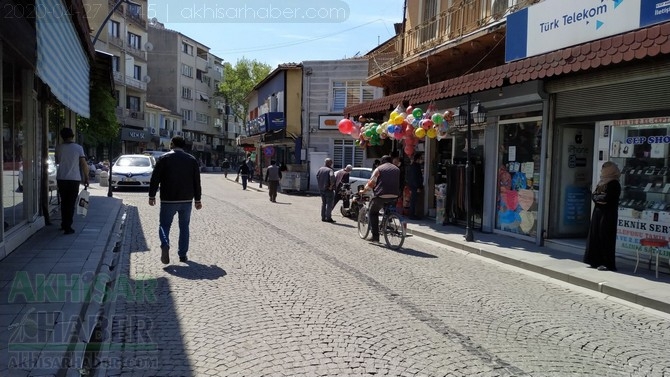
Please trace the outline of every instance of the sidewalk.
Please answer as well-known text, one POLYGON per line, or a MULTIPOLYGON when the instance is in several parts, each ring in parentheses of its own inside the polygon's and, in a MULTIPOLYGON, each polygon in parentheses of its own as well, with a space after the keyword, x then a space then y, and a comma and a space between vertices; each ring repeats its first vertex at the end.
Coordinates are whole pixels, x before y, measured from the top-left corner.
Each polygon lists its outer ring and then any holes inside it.
MULTIPOLYGON (((79 375, 86 344, 101 312, 101 305, 88 296, 98 297, 100 286, 91 283, 101 278, 113 279, 112 273, 122 225, 122 199, 106 197, 107 188, 92 185, 91 212, 85 217, 75 216, 75 234, 66 236, 58 229, 60 222, 59 213, 51 217, 52 224, 39 231, 0 263, 0 365, 0 376, 60 376, 79 375), (61 369, 60 362, 67 358, 70 362, 61 369)), ((635 275, 630 260, 618 259, 619 272, 599 271, 587 268, 581 261, 581 254, 559 251, 502 235, 474 232, 475 242, 464 242, 463 228, 439 225, 429 220, 418 221, 408 220, 409 234, 443 244, 447 249, 489 258, 609 295, 613 297, 670 314, 670 276, 662 273, 657 280, 645 257, 635 275)), ((253 191, 267 192, 266 184, 261 189, 255 181, 247 187, 253 191)))
POLYGON ((79 375, 78 370, 82 366, 85 348, 99 317, 100 305, 93 298, 106 288, 102 279, 110 276, 108 267, 112 264, 113 249, 119 236, 121 198, 107 198, 107 189, 94 185, 88 188, 91 193, 89 214, 85 217, 76 214, 73 226, 76 232, 65 236, 60 228, 60 214, 58 210, 51 214, 51 224, 40 230, 7 257, 0 261, 0 353, 0 376, 38 376, 79 375), (60 365, 65 360, 69 365, 60 365))

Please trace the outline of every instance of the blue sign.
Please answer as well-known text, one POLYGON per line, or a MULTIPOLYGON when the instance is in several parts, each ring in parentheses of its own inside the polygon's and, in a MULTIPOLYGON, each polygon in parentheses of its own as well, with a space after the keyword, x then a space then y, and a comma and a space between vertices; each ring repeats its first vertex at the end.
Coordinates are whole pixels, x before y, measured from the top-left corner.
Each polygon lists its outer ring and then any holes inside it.
POLYGON ((552 51, 627 32, 658 23, 670 20, 670 0, 547 0, 511 14, 507 18, 506 47, 506 61, 508 62, 552 51))
POLYGON ((262 115, 252 120, 248 124, 248 135, 253 135, 277 130, 286 129, 286 124, 284 114, 283 112, 269 112, 262 115))

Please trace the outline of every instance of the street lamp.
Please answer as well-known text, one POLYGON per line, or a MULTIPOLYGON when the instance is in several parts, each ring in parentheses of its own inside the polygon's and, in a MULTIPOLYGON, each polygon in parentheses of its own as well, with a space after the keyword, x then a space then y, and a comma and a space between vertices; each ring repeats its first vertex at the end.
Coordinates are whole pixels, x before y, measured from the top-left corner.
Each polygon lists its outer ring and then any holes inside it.
POLYGON ((472 174, 471 151, 472 132, 471 127, 472 123, 478 124, 486 122, 486 110, 478 101, 473 107, 471 95, 469 93, 467 96, 466 111, 459 106, 456 110, 454 116, 455 126, 460 127, 467 124, 466 147, 466 186, 465 190, 466 212, 466 228, 465 239, 468 243, 474 241, 474 237, 472 229, 472 207, 471 188, 472 174))

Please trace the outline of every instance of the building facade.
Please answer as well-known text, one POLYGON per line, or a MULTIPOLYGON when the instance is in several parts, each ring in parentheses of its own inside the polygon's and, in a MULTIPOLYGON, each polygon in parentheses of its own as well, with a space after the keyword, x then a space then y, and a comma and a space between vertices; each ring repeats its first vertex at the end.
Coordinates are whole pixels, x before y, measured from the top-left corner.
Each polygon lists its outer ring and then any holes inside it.
POLYGON ((170 149, 170 141, 172 137, 182 134, 181 127, 182 114, 176 114, 166 108, 147 102, 145 107, 146 109, 146 128, 150 134, 153 140, 157 140, 157 142, 153 142, 148 145, 148 149, 153 150, 166 151, 170 149))
POLYGON ((215 165, 221 156, 216 147, 226 144, 224 128, 225 107, 221 98, 216 96, 218 86, 223 76, 222 60, 209 52, 208 47, 176 31, 168 29, 158 22, 151 22, 148 34, 154 49, 148 54, 149 74, 153 77, 148 92, 148 100, 152 103, 167 109, 176 114, 181 114, 181 130, 187 143, 187 149, 208 166, 215 165))
MULTIPOLYGON (((58 131, 64 127, 76 128, 76 117, 90 117, 89 92, 91 81, 105 76, 104 70, 106 65, 105 56, 96 53, 90 40, 89 29, 82 2, 78 0, 47 0, 39 2, 5 2, 4 9, 8 12, 29 8, 36 9, 70 10, 67 15, 57 12, 46 12, 40 17, 26 17, 27 13, 15 12, 0 23, 0 100, 2 104, 0 119, 3 134, 1 149, 3 158, 1 187, 3 228, 0 232, 0 259, 6 257, 33 234, 50 222, 50 207, 57 205, 57 195, 46 178, 53 173, 48 162, 50 150, 60 143, 58 131)), ((105 84, 111 89, 109 78, 105 84)))
POLYGON ((120 128, 121 153, 138 153, 157 143, 157 138, 146 129, 146 113, 147 89, 151 78, 148 73, 148 59, 147 54, 153 47, 148 37, 147 28, 148 23, 147 19, 148 5, 147 0, 137 0, 121 3, 115 8, 116 2, 93 0, 83 0, 89 11, 88 15, 91 28, 91 35, 96 36, 95 48, 112 55, 112 67, 115 86, 114 95, 117 101, 116 108, 116 115, 120 128), (111 11, 111 18, 103 25, 105 18, 111 11))
POLYGON ((503 234, 557 247, 582 251, 590 222, 591 204, 590 193, 604 161, 614 161, 623 169, 617 253, 625 257, 633 255, 642 237, 668 238, 662 232, 667 223, 666 170, 669 121, 667 107, 670 52, 670 22, 668 13, 654 9, 656 2, 603 3, 585 10, 583 2, 547 0, 540 2, 505 2, 467 1, 456 6, 447 1, 409 1, 404 30, 388 44, 394 47, 370 58, 379 60, 369 72, 368 82, 384 87, 388 95, 382 99, 346 108, 344 114, 354 117, 365 115, 388 116, 390 110, 399 104, 427 107, 469 114, 449 122, 449 136, 439 139, 423 138, 427 157, 425 167, 427 188, 446 183, 446 200, 438 203, 430 189, 426 194, 426 209, 444 210, 442 222, 464 222, 467 208, 463 208, 464 173, 459 171, 467 158, 463 151, 469 151, 469 161, 474 168, 471 177, 471 203, 476 227, 483 231, 503 234), (542 14, 567 15, 560 18, 561 28, 553 30, 542 30, 542 14), (427 74, 407 84, 393 78, 427 68, 427 74), (598 22, 571 22, 570 14, 591 13, 598 22))
MULTIPOLYGON (((379 148, 360 148, 355 145, 356 140, 349 135, 342 134, 338 129, 338 123, 346 106, 373 100, 382 97, 382 89, 369 85, 366 81, 369 67, 368 58, 356 58, 343 60, 303 61, 303 107, 304 125, 303 130, 304 140, 303 147, 307 152, 307 158, 312 172, 323 165, 324 154, 334 160, 334 169, 340 169, 349 164, 356 167, 371 167, 373 159, 381 157, 377 152, 379 148)), ((318 191, 315 180, 310 180, 310 191, 318 191)), ((388 147, 392 147, 389 140, 388 147)))

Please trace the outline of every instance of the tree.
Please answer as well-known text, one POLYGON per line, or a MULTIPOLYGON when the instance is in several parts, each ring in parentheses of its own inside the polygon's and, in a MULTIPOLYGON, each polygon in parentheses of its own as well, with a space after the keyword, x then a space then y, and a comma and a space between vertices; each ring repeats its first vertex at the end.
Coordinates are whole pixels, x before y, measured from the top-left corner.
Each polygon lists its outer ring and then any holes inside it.
POLYGON ((245 58, 241 58, 234 66, 227 62, 223 66, 224 70, 223 79, 219 85, 218 94, 225 99, 226 103, 230 106, 230 114, 241 120, 245 120, 249 110, 249 105, 246 98, 255 86, 266 77, 267 77, 272 68, 267 64, 245 58))

